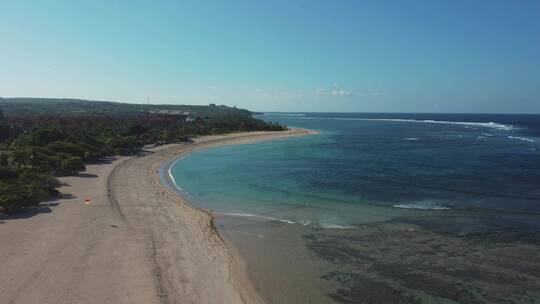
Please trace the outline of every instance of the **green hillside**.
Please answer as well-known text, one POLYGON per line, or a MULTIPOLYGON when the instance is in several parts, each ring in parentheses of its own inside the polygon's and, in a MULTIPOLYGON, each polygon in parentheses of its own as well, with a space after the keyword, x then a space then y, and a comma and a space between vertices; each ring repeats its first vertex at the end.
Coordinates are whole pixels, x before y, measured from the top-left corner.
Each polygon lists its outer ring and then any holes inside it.
POLYGON ((30 98, 0 98, 0 108, 6 117, 21 117, 44 116, 66 117, 89 116, 102 116, 133 117, 150 114, 171 115, 178 115, 187 114, 195 116, 218 116, 241 115, 251 115, 250 111, 233 107, 210 105, 203 106, 199 105, 164 105, 142 104, 135 104, 105 101, 97 101, 74 99, 31 98, 30 98))

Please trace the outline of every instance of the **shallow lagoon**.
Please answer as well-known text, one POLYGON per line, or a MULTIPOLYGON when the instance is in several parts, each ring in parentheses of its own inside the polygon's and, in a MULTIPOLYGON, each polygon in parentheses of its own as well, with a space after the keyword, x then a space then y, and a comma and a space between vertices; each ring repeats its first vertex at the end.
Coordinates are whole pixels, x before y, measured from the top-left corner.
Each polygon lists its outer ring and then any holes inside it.
POLYGON ((502 289, 502 282, 527 296, 538 286, 538 277, 523 270, 538 268, 538 232, 540 204, 540 152, 535 119, 529 117, 433 117, 401 116, 396 118, 360 117, 355 114, 299 114, 268 114, 266 119, 321 131, 320 135, 247 145, 222 147, 198 152, 176 163, 170 172, 187 197, 199 206, 213 211, 218 217, 218 227, 239 249, 250 264, 251 276, 262 294, 275 303, 365 303, 377 303, 366 289, 384 293, 388 298, 380 297, 384 301, 423 302, 449 300, 467 303, 503 298, 521 301, 515 292, 502 289), (471 286, 467 285, 469 268, 481 274, 471 286), (498 290, 501 294, 495 297, 491 294, 498 290))

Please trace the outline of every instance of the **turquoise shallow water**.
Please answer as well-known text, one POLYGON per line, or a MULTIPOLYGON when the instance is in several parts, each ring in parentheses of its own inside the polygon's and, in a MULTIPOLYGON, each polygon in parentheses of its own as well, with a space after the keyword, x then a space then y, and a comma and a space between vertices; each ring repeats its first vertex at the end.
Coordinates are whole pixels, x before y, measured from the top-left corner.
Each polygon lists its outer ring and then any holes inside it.
POLYGON ((353 224, 386 219, 390 215, 396 215, 406 212, 376 205, 370 205, 367 199, 361 208, 357 207, 361 199, 355 195, 325 188, 316 188, 302 178, 313 172, 304 166, 311 158, 320 159, 328 157, 328 151, 313 149, 318 145, 330 143, 329 134, 318 135, 237 146, 228 146, 197 152, 179 161, 171 170, 174 179, 187 197, 201 207, 213 211, 214 213, 238 216, 253 216, 290 223, 320 226, 332 228, 346 228, 353 224))
POLYGON ((364 223, 397 217, 422 215, 433 216, 450 212, 478 216, 488 215, 485 223, 475 224, 474 229, 489 229, 494 226, 488 219, 495 213, 514 215, 506 221, 497 221, 496 229, 516 226, 515 216, 524 215, 517 225, 526 229, 537 229, 526 216, 540 213, 540 191, 538 185, 540 178, 540 141, 536 132, 538 117, 493 117, 456 115, 435 120, 412 118, 406 115, 388 118, 359 117, 357 113, 339 116, 329 113, 320 116, 271 114, 264 118, 296 126, 311 128, 320 131, 319 135, 238 146, 227 146, 198 152, 183 159, 171 168, 171 174, 188 197, 198 205, 220 214, 243 216, 255 216, 287 222, 333 228, 345 228, 364 223))
POLYGON ((503 296, 515 303, 528 303, 539 296, 534 291, 540 278, 531 278, 532 269, 539 269, 540 182, 540 117, 536 115, 472 115, 311 113, 279 114, 263 115, 264 119, 321 131, 318 135, 244 145, 225 146, 196 152, 178 161, 169 170, 183 194, 196 205, 214 212, 219 231, 236 246, 249 265, 249 274, 259 292, 271 303, 485 303, 496 302, 503 296))

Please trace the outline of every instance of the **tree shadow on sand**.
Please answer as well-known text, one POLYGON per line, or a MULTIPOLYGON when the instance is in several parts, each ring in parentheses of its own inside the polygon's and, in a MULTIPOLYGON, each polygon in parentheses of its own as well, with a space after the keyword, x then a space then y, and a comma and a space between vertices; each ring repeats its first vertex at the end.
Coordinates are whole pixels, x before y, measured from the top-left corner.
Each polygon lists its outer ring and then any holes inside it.
POLYGON ((67 193, 62 193, 50 199, 39 204, 37 207, 29 208, 8 213, 0 213, 0 224, 2 224, 6 221, 11 220, 23 219, 27 219, 40 214, 47 214, 52 212, 54 207, 58 206, 61 200, 66 200, 78 198, 75 195, 67 193))
POLYGON ((11 220, 24 219, 30 218, 36 215, 41 214, 51 213, 53 211, 52 210, 49 205, 45 205, 45 206, 40 205, 40 206, 31 209, 27 209, 23 211, 15 212, 7 214, 0 214, 0 223, 3 223, 3 221, 11 220))
POLYGON ((88 164, 110 164, 119 158, 112 156, 110 157, 105 157, 101 159, 93 161, 88 162, 88 164))
POLYGON ((98 176, 98 175, 90 173, 79 173, 75 176, 77 177, 86 178, 97 178, 98 176))

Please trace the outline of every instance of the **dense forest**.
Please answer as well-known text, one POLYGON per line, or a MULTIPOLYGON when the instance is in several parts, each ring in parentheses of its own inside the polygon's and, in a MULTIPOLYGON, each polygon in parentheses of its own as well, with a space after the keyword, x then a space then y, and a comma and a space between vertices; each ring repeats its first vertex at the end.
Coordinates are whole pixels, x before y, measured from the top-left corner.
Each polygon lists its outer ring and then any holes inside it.
POLYGON ((197 105, 168 105, 138 104, 114 102, 102 101, 94 101, 74 99, 31 98, 0 98, 0 109, 2 109, 6 117, 50 116, 65 117, 94 116, 125 117, 135 117, 140 115, 153 114, 164 114, 175 115, 188 114, 201 116, 234 115, 249 115, 250 111, 222 105, 218 106, 214 105, 205 106, 197 105))
POLYGON ((241 131, 274 131, 285 130, 283 126, 266 122, 253 118, 250 111, 224 106, 158 106, 89 101, 34 99, 0 99, 0 208, 4 212, 12 212, 34 206, 58 194, 59 182, 56 177, 76 174, 85 169, 85 164, 99 161, 108 156, 135 154, 146 146, 186 141, 194 136, 216 134, 241 131))

